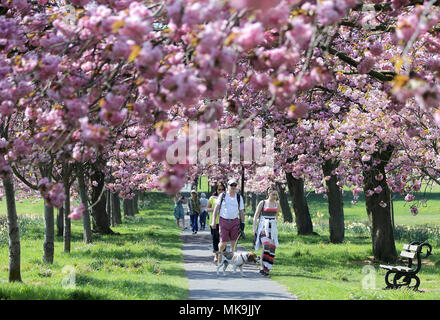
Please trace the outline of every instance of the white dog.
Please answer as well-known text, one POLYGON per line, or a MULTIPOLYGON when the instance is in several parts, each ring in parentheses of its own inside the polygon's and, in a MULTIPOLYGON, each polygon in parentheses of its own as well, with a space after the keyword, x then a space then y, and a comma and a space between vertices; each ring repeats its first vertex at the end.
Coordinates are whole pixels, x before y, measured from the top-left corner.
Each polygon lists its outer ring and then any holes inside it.
POLYGON ((221 260, 218 264, 217 267, 217 275, 219 275, 219 270, 222 265, 223 267, 223 274, 225 277, 225 271, 229 264, 233 266, 233 270, 235 274, 237 267, 240 269, 240 273, 242 277, 246 277, 245 276, 242 269, 244 264, 250 262, 257 262, 257 257, 255 253, 249 252, 234 252, 236 253, 228 252, 223 252, 221 260))

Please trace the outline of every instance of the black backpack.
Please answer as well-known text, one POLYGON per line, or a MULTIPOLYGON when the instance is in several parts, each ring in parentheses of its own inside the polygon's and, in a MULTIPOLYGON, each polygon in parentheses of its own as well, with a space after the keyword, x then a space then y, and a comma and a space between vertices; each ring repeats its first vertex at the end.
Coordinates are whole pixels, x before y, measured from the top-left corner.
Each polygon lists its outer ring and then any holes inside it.
MULTIPOLYGON (((221 207, 226 195, 226 192, 224 192, 221 194, 220 209, 221 211, 221 207)), ((237 193, 236 196, 237 196, 238 208, 240 211, 240 198, 241 198, 239 193, 237 193)))

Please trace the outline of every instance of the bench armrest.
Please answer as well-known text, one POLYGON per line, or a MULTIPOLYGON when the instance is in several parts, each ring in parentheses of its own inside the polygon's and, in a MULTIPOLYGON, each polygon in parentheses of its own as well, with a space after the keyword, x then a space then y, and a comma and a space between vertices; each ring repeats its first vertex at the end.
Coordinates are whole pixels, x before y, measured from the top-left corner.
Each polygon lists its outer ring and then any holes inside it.
POLYGON ((427 242, 426 241, 421 243, 416 241, 412 242, 411 241, 411 245, 418 245, 418 253, 421 255, 423 252, 423 247, 427 246, 425 256, 420 256, 421 259, 425 259, 426 258, 432 254, 432 246, 427 242))

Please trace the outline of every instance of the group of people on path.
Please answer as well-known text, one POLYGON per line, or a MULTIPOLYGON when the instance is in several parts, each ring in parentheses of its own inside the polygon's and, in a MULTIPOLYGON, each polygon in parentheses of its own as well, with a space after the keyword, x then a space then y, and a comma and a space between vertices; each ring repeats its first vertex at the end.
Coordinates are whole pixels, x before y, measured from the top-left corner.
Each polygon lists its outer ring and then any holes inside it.
POLYGON ((196 191, 192 189, 190 198, 187 200, 181 193, 177 193, 174 198, 174 215, 176 219, 177 225, 179 227, 181 221, 182 227, 182 231, 186 229, 184 221, 185 213, 184 209, 183 204, 188 204, 188 213, 190 217, 190 223, 193 234, 197 233, 199 229, 198 227, 200 222, 200 229, 205 231, 206 225, 206 220, 209 215, 210 214, 206 211, 208 203, 208 199, 206 199, 206 194, 204 193, 201 194, 201 198, 199 199, 196 191))
MULTIPOLYGON (((236 251, 236 243, 241 232, 244 232, 245 226, 244 203, 243 197, 238 192, 238 182, 234 179, 230 179, 227 184, 227 189, 224 183, 219 182, 214 186, 212 195, 208 200, 203 192, 199 201, 196 190, 191 190, 191 196, 188 201, 193 234, 196 234, 198 229, 198 217, 200 216, 201 229, 205 229, 206 223, 210 226, 211 232, 214 257, 213 263, 218 263, 223 252, 229 243, 232 252, 236 251)), ((274 187, 269 187, 266 192, 267 199, 263 200, 257 205, 253 220, 254 247, 256 251, 262 248, 260 262, 260 273, 265 276, 268 276, 273 264, 275 256, 275 251, 279 244, 278 241, 277 218, 279 214, 278 193, 274 187)), ((178 193, 174 198, 175 204, 175 215, 178 227, 180 219, 182 222, 182 227, 184 230, 184 214, 183 203, 187 200, 178 193)))

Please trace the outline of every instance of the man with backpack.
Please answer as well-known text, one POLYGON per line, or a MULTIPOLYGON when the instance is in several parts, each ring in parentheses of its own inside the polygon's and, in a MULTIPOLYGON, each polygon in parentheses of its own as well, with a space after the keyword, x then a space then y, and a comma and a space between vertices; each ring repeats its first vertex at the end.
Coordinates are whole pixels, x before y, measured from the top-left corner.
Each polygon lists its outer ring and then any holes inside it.
POLYGON ((214 211, 212 221, 211 228, 215 230, 216 226, 215 222, 218 214, 219 216, 219 227, 220 235, 219 252, 222 253, 226 248, 228 242, 230 242, 231 250, 235 252, 235 242, 237 241, 240 231, 244 231, 244 223, 245 219, 244 214, 244 201, 241 195, 237 191, 238 182, 234 179, 230 179, 228 182, 228 186, 227 191, 219 195, 214 211))

